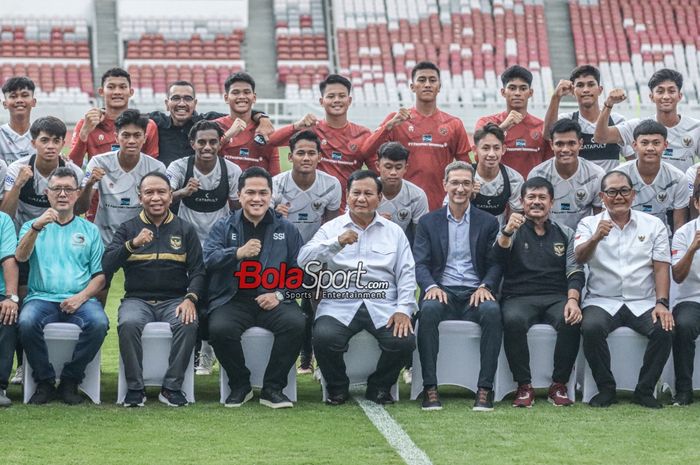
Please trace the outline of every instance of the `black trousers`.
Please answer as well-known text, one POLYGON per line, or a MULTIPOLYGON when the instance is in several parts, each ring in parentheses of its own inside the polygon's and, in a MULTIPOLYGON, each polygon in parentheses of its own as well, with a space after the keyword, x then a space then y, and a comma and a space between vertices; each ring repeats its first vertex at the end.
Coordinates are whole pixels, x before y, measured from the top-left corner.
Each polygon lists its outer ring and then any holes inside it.
POLYGON ((555 383, 568 383, 579 350, 580 338, 580 324, 570 325, 565 322, 564 315, 564 307, 567 301, 567 295, 553 295, 521 296, 508 298, 500 302, 503 316, 504 348, 514 380, 520 385, 531 383, 530 357, 527 337, 527 333, 531 326, 537 323, 545 323, 553 326, 557 332, 557 336, 554 352, 554 366, 552 378, 555 383))
POLYGON ((700 303, 694 302, 682 302, 675 306, 673 312, 676 325, 673 344, 674 366, 676 378, 676 392, 691 392, 693 389, 692 381, 696 346, 696 340, 700 333, 700 303))
POLYGON ((609 333, 622 326, 626 326, 647 337, 649 341, 645 352, 636 390, 641 394, 652 395, 672 348, 673 331, 664 331, 659 320, 653 323, 651 317, 652 309, 637 317, 624 305, 613 317, 604 309, 594 306, 589 306, 583 309, 583 319, 581 327, 584 352, 599 390, 615 390, 616 386, 615 380, 610 368, 610 354, 607 339, 609 333))
POLYGON ((388 391, 397 380, 400 371, 407 357, 415 348, 415 337, 411 334, 406 337, 398 337, 393 335, 393 327, 389 328, 384 327, 376 328, 365 306, 362 305, 351 322, 346 326, 333 317, 325 315, 316 319, 313 329, 313 347, 317 362, 325 379, 328 391, 332 394, 347 391, 349 384, 343 355, 348 349, 348 343, 350 338, 362 330, 366 330, 376 338, 382 351, 375 372, 370 375, 367 380, 368 389, 375 388, 388 391))
POLYGON ((209 340, 221 365, 226 371, 229 377, 229 385, 232 391, 250 386, 250 372, 246 366, 241 343, 241 336, 248 329, 255 326, 265 328, 275 335, 269 362, 263 378, 263 389, 281 390, 286 386, 288 373, 296 361, 302 341, 305 318, 295 301, 283 301, 275 308, 269 311, 262 310, 253 299, 234 299, 220 307, 213 309, 209 315, 209 340))
POLYGON ((479 388, 493 389, 493 382, 497 367, 503 334, 501 313, 499 305, 496 301, 486 301, 477 307, 469 307, 469 300, 475 289, 460 287, 443 287, 448 296, 447 305, 435 300, 424 300, 421 305, 417 334, 418 348, 422 369, 423 383, 426 387, 438 384, 436 373, 437 358, 439 350, 439 338, 438 325, 444 320, 463 320, 476 322, 480 325, 482 332, 480 346, 480 356, 481 366, 477 384, 479 388))
POLYGON ((302 346, 301 349, 301 353, 309 357, 311 356, 313 350, 312 345, 312 334, 315 312, 310 299, 303 298, 301 301, 301 310, 306 319, 302 346))

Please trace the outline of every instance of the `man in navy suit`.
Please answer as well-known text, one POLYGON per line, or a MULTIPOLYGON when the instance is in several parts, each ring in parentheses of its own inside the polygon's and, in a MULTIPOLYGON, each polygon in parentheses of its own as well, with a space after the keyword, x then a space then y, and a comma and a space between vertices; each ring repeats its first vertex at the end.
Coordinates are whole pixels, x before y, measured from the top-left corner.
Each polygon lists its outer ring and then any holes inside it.
POLYGON ((443 184, 449 200, 447 206, 425 215, 419 220, 414 245, 414 254, 416 265, 416 277, 423 294, 417 336, 424 385, 422 410, 438 410, 442 408, 437 388, 436 365, 439 343, 438 324, 445 320, 463 320, 477 322, 482 328, 481 347, 481 367, 478 382, 478 390, 473 410, 479 411, 493 411, 493 383, 502 340, 502 325, 500 308, 493 294, 501 279, 502 269, 492 258, 492 248, 498 232, 498 221, 490 214, 470 206, 475 171, 468 163, 456 161, 446 167, 443 184))

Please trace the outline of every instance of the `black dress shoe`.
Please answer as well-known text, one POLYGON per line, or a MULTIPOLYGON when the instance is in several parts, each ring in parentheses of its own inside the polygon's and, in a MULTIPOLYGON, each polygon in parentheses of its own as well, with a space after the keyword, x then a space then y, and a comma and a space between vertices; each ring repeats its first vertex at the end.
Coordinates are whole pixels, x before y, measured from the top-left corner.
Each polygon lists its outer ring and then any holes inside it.
POLYGON ((643 394, 635 390, 632 397, 631 402, 645 407, 655 409, 659 409, 663 408, 662 403, 657 400, 653 395, 649 394, 643 394))
POLYGON ((368 387, 365 394, 365 398, 374 402, 380 405, 392 405, 395 401, 392 396, 388 389, 384 389, 372 387, 368 387))
POLYGON ((37 405, 44 404, 48 403, 55 399, 56 394, 56 390, 53 384, 49 382, 44 381, 39 383, 34 394, 32 396, 29 401, 29 404, 37 405))
POLYGON ((607 389, 601 391, 592 398, 589 402, 589 406, 599 408, 605 408, 617 403, 616 391, 607 389))
POLYGON ((693 403, 693 391, 678 391, 672 401, 672 405, 677 406, 687 406, 693 403))
POLYGON ((78 383, 72 380, 66 379, 62 379, 57 389, 58 396, 60 397, 63 402, 69 405, 78 405, 84 401, 78 390, 78 383))
POLYGON ((329 391, 326 400, 326 404, 335 406, 345 404, 349 399, 349 393, 347 390, 335 391, 337 392, 329 391))

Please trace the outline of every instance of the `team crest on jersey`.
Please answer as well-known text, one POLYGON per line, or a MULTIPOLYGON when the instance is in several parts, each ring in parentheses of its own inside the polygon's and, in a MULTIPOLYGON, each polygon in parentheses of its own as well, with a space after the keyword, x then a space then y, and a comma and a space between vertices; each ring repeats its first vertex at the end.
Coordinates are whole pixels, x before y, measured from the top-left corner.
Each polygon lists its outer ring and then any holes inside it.
POLYGON ((444 136, 446 136, 448 133, 448 129, 445 127, 440 127, 439 129, 439 133, 444 136))
POLYGON ((422 141, 425 143, 431 143, 432 141, 432 135, 430 134, 426 134, 422 136, 422 141))
POLYGON ((77 246, 83 246, 86 244, 86 240, 85 236, 81 233, 76 233, 71 236, 71 239, 72 245, 77 246))
POLYGON ((322 208, 323 204, 323 202, 319 200, 312 202, 312 207, 314 210, 318 210, 322 208))
POLYGON ((659 192, 656 197, 658 202, 662 203, 665 202, 668 196, 669 195, 665 192, 659 192))
POLYGON ((646 237, 645 235, 640 235, 639 234, 638 239, 640 242, 644 242, 644 241, 646 237))
POLYGON ((104 141, 104 136, 103 134, 99 134, 98 137, 98 141, 100 142, 104 141))
POLYGON ((342 158, 342 153, 333 151, 331 154, 331 158, 334 160, 341 160, 342 158))
POLYGON ((533 140, 538 140, 541 134, 540 132, 536 130, 531 133, 531 136, 533 140))
POLYGON ((241 148, 239 152, 239 155, 242 157, 248 157, 249 155, 249 150, 246 148, 241 148))
POLYGON ((515 145, 517 148, 521 148, 526 146, 526 141, 523 139, 516 139, 515 144, 515 145))
POLYGON ((327 145, 328 141, 327 143, 327 138, 326 140, 325 138, 321 140, 321 145, 324 146, 322 145, 327 145))
POLYGON ((564 255, 566 250, 565 245, 562 243, 554 243, 553 246, 554 254, 560 257, 564 255))
POLYGON ((182 240, 181 236, 176 236, 172 235, 174 236, 170 236, 170 244, 171 248, 175 250, 179 250, 182 246, 182 240))
POLYGON ((352 143, 350 144, 349 145, 349 149, 353 152, 357 151, 358 147, 356 144, 352 143))
POLYGON ((582 201, 585 199, 586 195, 586 191, 582 189, 578 190, 577 189, 575 196, 576 194, 576 198, 578 201, 582 201))
POLYGON ((410 212, 409 211, 408 209, 403 209, 398 212, 398 217, 401 221, 405 221, 408 217, 410 212))
POLYGON ((414 132, 415 129, 413 125, 409 125, 408 127, 408 131, 410 132, 414 132))
POLYGON ((685 136, 682 140, 683 146, 687 148, 688 147, 689 147, 692 145, 693 141, 692 137, 688 136, 685 136))

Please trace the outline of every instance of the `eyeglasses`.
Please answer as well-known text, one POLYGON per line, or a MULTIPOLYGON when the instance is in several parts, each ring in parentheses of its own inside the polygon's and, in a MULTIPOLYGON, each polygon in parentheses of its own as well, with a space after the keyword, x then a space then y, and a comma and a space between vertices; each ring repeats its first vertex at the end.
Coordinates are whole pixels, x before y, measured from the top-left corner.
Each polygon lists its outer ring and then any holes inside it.
POLYGON ((194 101, 194 97, 190 96, 186 96, 174 95, 169 97, 169 100, 176 103, 183 101, 187 103, 190 103, 194 101))
POLYGON ((619 189, 610 189, 603 191, 606 196, 611 199, 614 199, 618 194, 625 198, 629 197, 632 193, 634 189, 626 188, 623 188, 619 189))
POLYGON ((468 188, 472 186, 472 181, 470 181, 466 180, 461 182, 459 181, 453 180, 448 182, 448 185, 455 188, 461 186, 465 188, 468 188))
POLYGON ((62 192, 66 194, 67 195, 71 194, 80 190, 79 188, 65 187, 61 187, 57 186, 55 187, 48 187, 48 190, 54 193, 59 194, 62 192))

